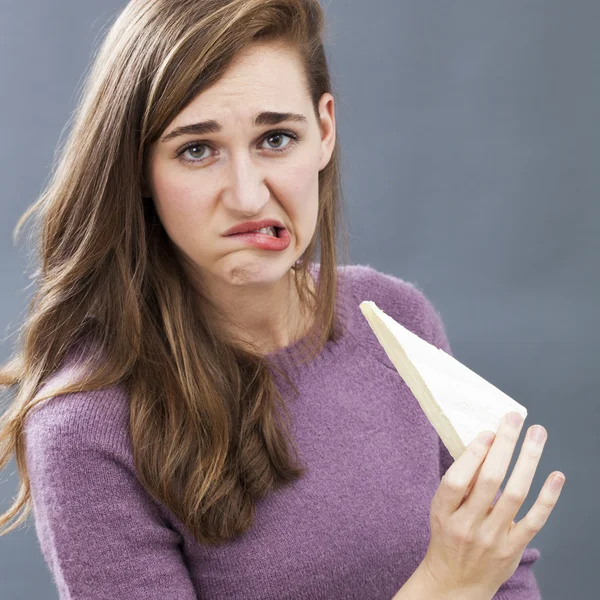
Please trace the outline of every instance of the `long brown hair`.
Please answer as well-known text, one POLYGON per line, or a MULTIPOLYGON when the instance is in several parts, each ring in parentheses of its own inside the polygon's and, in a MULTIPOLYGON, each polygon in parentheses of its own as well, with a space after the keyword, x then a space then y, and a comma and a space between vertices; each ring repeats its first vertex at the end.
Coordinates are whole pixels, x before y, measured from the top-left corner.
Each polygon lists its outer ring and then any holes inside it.
MULTIPOLYGON (((0 528, 21 512, 16 522, 0 531, 3 536, 23 522, 31 511, 30 485, 25 462, 23 429, 28 412, 43 400, 65 394, 122 385, 129 397, 130 432, 136 471, 145 490, 171 510, 201 543, 220 543, 247 530, 254 520, 255 500, 305 474, 305 468, 292 461, 287 441, 295 448, 285 421, 277 420, 279 406, 290 417, 271 373, 274 368, 291 382, 282 365, 272 364, 264 355, 218 337, 152 204, 141 197, 148 148, 192 99, 221 76, 237 55, 257 40, 282 40, 298 51, 317 119, 319 98, 326 92, 333 93, 323 42, 324 14, 317 0, 132 0, 116 17, 92 63, 66 144, 55 162, 50 183, 18 221, 14 238, 30 215, 37 215, 39 267, 34 275, 39 288, 29 305, 29 313, 19 331, 19 350, 0 370, 0 386, 15 387, 15 396, 0 420, 0 470, 15 453, 20 479, 19 493, 11 507, 0 518, 0 528), (75 347, 82 349, 80 377, 38 393, 75 347)), ((339 152, 337 143, 329 163, 319 174, 319 208, 315 235, 293 270, 295 285, 303 307, 314 315, 314 325, 301 345, 302 361, 315 357, 327 342, 343 335, 339 317, 336 236, 341 229, 344 259, 347 255, 346 227, 341 227, 339 152), (319 271, 314 294, 308 284, 309 272, 319 240, 319 271)))

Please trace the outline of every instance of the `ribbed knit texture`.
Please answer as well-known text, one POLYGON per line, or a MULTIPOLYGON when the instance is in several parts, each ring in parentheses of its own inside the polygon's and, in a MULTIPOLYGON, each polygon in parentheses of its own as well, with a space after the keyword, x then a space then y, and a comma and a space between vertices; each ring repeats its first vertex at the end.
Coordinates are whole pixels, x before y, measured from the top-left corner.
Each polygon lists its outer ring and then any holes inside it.
MULTIPOLYGON (((243 536, 217 548, 198 544, 168 509, 149 496, 139 484, 133 462, 128 426, 128 398, 120 387, 55 396, 30 413, 26 422, 26 458, 31 480, 35 524, 40 547, 61 599, 80 600, 259 600, 390 600, 421 563, 429 543, 429 508, 441 478, 453 459, 374 335, 358 304, 369 299, 394 319, 424 339, 451 353, 441 317, 418 286, 364 265, 340 266, 340 300, 347 331, 338 343, 330 342, 313 361, 290 371, 301 395, 287 400, 293 422, 292 433, 307 475, 288 487, 272 493, 257 503, 255 523, 243 536)), ((540 556, 539 550, 528 546, 515 573, 498 591, 494 600, 540 600, 540 592, 531 566, 540 556)), ((286 361, 298 342, 269 356, 286 361)), ((318 264, 312 270, 318 278, 318 264)))

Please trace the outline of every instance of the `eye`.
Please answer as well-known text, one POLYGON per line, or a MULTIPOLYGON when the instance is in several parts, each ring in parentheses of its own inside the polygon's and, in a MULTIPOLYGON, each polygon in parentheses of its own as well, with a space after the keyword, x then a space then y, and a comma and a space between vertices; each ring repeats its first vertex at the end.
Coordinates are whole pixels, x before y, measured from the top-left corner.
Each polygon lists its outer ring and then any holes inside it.
POLYGON ((293 134, 289 133, 289 134, 282 131, 275 131, 277 132, 272 132, 268 134, 264 139, 265 141, 270 140, 274 138, 279 138, 286 137, 292 140, 285 146, 277 148, 270 148, 276 151, 283 151, 291 145, 297 140, 297 136, 293 134))
MULTIPOLYGON (((291 131, 275 130, 267 133, 261 140, 261 142, 286 137, 290 140, 287 144, 281 147, 269 147, 265 148, 271 152, 279 154, 288 152, 301 140, 299 135, 291 131)), ((184 157, 188 150, 195 150, 207 148, 211 148, 208 144, 198 141, 194 141, 189 143, 179 150, 176 156, 182 162, 186 163, 199 164, 207 160, 207 156, 189 159, 184 157)), ((204 152, 199 153, 204 155, 204 152)))

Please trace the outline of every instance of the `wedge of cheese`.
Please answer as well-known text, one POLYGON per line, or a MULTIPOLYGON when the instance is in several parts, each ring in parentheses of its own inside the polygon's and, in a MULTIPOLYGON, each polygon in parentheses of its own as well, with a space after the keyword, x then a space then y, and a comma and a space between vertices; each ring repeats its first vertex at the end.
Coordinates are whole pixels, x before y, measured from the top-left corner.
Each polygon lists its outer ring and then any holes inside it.
POLYGON ((360 308, 387 355, 414 395, 451 455, 456 460, 479 433, 490 430, 496 433, 505 414, 512 411, 518 412, 526 419, 527 409, 453 357, 424 340, 401 325, 370 301, 362 301, 360 308))

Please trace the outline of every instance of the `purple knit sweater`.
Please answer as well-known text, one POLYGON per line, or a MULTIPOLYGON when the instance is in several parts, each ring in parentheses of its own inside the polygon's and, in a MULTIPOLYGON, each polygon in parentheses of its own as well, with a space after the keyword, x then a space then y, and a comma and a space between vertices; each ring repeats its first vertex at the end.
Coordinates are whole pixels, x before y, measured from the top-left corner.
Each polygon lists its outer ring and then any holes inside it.
MULTIPOLYGON (((318 358, 290 372, 301 395, 288 401, 295 443, 309 474, 288 487, 272 493, 257 503, 254 525, 244 535, 217 548, 199 545, 170 511, 147 494, 136 478, 128 429, 128 398, 120 387, 51 397, 31 413, 26 422, 26 459, 30 477, 36 530, 41 549, 61 599, 80 600, 285 600, 390 600, 423 560, 429 543, 429 506, 442 476, 453 460, 435 430, 380 345, 358 306, 364 300, 373 300, 378 307, 419 336, 451 353, 442 321, 429 299, 414 285, 365 265, 339 266, 341 314, 348 328, 339 343, 329 342, 318 358)), ((528 546, 514 575, 498 591, 494 600, 539 600, 541 596, 531 565, 541 556, 539 550, 528 546)), ((298 342, 269 356, 286 361, 298 342)), ((318 263, 312 269, 318 278, 318 263)))

